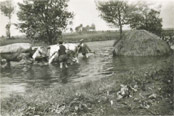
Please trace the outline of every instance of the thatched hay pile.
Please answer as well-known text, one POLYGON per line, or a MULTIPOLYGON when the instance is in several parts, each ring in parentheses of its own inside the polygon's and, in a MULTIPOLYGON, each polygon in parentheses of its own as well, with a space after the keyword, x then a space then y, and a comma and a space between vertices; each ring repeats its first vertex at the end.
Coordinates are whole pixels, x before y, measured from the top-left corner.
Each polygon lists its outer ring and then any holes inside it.
POLYGON ((155 56, 168 54, 172 51, 171 50, 169 46, 166 42, 162 40, 157 36, 144 30, 133 30, 124 34, 121 40, 116 43, 114 47, 115 47, 113 52, 114 52, 115 55, 135 56, 155 56))

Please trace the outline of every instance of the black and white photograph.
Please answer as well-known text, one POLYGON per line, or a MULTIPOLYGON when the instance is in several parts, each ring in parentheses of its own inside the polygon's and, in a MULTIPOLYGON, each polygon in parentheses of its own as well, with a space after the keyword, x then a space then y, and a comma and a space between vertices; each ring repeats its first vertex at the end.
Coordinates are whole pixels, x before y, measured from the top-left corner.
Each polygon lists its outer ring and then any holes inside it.
POLYGON ((174 0, 0 0, 0 116, 165 116, 174 116, 174 33, 174 0))

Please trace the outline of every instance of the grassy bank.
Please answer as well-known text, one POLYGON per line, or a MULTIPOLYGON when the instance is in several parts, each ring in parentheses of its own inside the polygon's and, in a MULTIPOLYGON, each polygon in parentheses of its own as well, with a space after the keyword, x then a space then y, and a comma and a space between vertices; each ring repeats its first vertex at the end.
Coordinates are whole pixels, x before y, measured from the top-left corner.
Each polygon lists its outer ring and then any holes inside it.
MULTIPOLYGON (((82 39, 85 39, 83 40, 87 42, 92 41, 98 41, 111 40, 119 38, 119 33, 114 31, 97 31, 99 32, 95 31, 97 32, 93 32, 79 33, 75 33, 63 34, 63 40, 66 42, 78 42, 82 39)), ((15 36, 17 37, 13 37, 12 39, 6 39, 3 37, 0 38, 0 46, 14 43, 33 43, 24 36, 15 36)), ((44 43, 40 42, 36 42, 38 43, 34 43, 32 44, 39 45, 44 45, 44 43)))
POLYGON ((2 116, 10 115, 15 116, 23 115, 26 116, 41 115, 39 116, 58 115, 66 116, 71 115, 82 115, 86 116, 89 115, 96 116, 119 115, 169 115, 173 113, 173 100, 172 96, 173 88, 173 82, 172 63, 171 58, 162 62, 157 62, 156 66, 148 64, 142 67, 137 70, 130 70, 129 72, 121 74, 108 78, 104 78, 100 80, 96 81, 83 83, 75 85, 74 84, 60 85, 45 89, 33 89, 29 90, 26 94, 22 96, 17 95, 13 95, 9 98, 6 98, 1 101, 1 108, 2 116), (125 95, 120 99, 118 99, 118 93, 121 89, 120 84, 127 85, 128 89, 125 95))

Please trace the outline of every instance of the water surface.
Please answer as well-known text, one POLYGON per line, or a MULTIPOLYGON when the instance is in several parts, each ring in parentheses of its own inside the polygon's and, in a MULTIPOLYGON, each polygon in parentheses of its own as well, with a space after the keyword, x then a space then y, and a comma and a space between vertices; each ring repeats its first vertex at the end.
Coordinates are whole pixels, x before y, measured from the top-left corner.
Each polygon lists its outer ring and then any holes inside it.
POLYGON ((81 56, 79 56, 79 64, 74 64, 70 66, 67 70, 62 70, 59 68, 59 64, 48 65, 36 64, 28 65, 26 66, 12 67, 6 70, 1 72, 1 80, 0 85, 1 93, 1 97, 6 97, 13 93, 22 94, 24 93, 32 87, 39 88, 46 88, 59 84, 63 85, 65 84, 74 83, 78 83, 87 81, 92 80, 96 80, 102 78, 108 78, 117 74, 122 73, 126 73, 124 72, 129 71, 132 69, 137 69, 143 66, 143 65, 150 64, 154 65, 158 62, 165 62, 166 58, 164 57, 117 57, 113 58, 112 55, 112 46, 114 42, 113 39, 112 41, 108 41, 90 42, 87 43, 92 50, 95 51, 95 54, 89 54, 89 58, 84 58, 81 56))

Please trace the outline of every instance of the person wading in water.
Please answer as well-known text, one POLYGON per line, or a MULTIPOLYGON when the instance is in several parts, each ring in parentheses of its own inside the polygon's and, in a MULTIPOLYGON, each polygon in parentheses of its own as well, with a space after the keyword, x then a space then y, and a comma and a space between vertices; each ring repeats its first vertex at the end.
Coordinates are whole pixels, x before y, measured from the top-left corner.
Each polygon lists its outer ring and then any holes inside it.
POLYGON ((91 50, 87 45, 86 43, 85 45, 83 38, 82 40, 81 38, 80 43, 77 48, 78 53, 82 53, 82 55, 86 58, 88 58, 87 53, 91 53, 92 51, 91 50))
POLYGON ((59 41, 59 47, 60 47, 58 51, 58 59, 60 63, 60 68, 64 68, 62 67, 68 68, 67 63, 67 57, 66 52, 66 48, 63 44, 63 41, 59 41))

